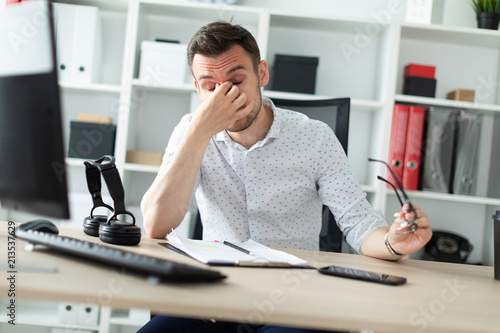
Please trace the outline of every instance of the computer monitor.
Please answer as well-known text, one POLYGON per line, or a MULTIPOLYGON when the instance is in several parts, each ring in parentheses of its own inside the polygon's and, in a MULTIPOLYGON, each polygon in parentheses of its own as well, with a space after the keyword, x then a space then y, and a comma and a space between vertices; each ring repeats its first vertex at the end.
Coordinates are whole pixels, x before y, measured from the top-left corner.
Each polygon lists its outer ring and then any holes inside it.
POLYGON ((61 108, 57 75, 53 17, 51 5, 46 1, 31 1, 7 6, 0 10, 0 200, 2 207, 53 217, 65 219, 69 218, 69 210, 64 152, 61 108))

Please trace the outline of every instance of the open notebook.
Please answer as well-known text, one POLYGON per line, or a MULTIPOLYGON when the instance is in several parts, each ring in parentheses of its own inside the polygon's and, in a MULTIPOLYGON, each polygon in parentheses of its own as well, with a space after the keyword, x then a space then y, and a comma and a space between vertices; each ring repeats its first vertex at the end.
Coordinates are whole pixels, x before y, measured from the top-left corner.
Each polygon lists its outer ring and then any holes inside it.
POLYGON ((167 237, 168 243, 160 243, 160 245, 170 248, 189 256, 203 263, 210 265, 220 265, 260 267, 290 267, 309 268, 307 261, 282 251, 272 249, 252 240, 240 243, 233 243, 241 248, 250 251, 252 255, 246 253, 220 242, 198 240, 194 240, 180 237, 173 231, 167 237))

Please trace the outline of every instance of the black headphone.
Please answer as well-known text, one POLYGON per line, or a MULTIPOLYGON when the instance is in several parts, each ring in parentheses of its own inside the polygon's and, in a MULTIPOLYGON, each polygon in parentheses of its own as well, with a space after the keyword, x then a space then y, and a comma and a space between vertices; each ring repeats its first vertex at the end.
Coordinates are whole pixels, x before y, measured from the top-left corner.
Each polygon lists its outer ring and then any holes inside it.
POLYGON ((101 194, 101 175, 99 167, 97 163, 93 161, 83 161, 86 168, 86 176, 88 188, 90 193, 92 197, 93 204, 93 208, 91 209, 90 216, 86 217, 83 222, 83 230, 85 234, 92 236, 99 237, 99 229, 100 225, 106 223, 108 217, 104 215, 94 215, 94 211, 96 208, 103 207, 107 208, 110 212, 114 212, 113 208, 103 202, 101 194))
POLYGON ((95 161, 85 161, 87 179, 88 187, 92 197, 94 204, 89 216, 85 218, 83 222, 84 231, 87 235, 98 236, 102 242, 120 245, 136 245, 140 242, 141 236, 141 229, 135 225, 135 216, 130 212, 125 209, 125 198, 123 186, 116 166, 114 157, 110 155, 106 155, 95 161), (104 178, 110 194, 114 202, 114 209, 103 202, 100 191, 101 187, 100 174, 104 178), (99 207, 106 207, 112 212, 111 216, 94 215, 94 210, 99 207), (117 219, 119 215, 128 215, 134 219, 132 223, 117 219))

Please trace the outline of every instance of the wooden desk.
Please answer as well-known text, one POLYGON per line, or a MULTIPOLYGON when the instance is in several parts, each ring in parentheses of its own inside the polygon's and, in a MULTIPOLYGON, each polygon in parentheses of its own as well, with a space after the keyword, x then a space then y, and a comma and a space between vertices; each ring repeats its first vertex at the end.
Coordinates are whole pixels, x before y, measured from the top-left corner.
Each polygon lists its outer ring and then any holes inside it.
MULTIPOLYGON (((22 271, 17 272, 17 298, 58 301, 95 303, 121 309, 127 309, 131 307, 149 308, 154 312, 161 311, 172 315, 263 323, 270 322, 285 325, 313 328, 348 329, 368 329, 377 331, 438 332, 500 332, 500 281, 494 281, 492 267, 439 263, 404 259, 396 263, 355 255, 296 250, 288 250, 294 255, 307 259, 315 268, 333 264, 408 277, 408 282, 404 285, 395 287, 322 275, 314 270, 222 267, 217 269, 229 276, 221 283, 195 284, 178 284, 166 283, 155 285, 148 282, 142 277, 122 273, 116 269, 68 256, 40 247, 31 252, 24 251, 25 241, 17 240, 16 264, 21 265, 51 265, 57 268, 57 273, 46 273, 22 271)), ((158 241, 144 237, 139 246, 127 248, 140 253, 197 265, 201 265, 193 260, 157 245, 158 241)), ((4 265, 7 257, 7 224, 2 222, 0 236, 0 256, 4 265)), ((61 228, 61 234, 98 242, 96 238, 87 236, 80 230, 61 228)), ((0 281, 1 298, 7 298, 8 282, 4 276, 0 281)))

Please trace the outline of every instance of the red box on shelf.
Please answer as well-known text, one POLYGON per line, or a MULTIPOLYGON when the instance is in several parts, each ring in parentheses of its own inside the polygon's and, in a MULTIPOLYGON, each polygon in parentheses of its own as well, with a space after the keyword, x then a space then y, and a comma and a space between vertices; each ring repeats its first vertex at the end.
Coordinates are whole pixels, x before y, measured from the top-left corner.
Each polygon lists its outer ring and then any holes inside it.
POLYGON ((435 76, 436 67, 427 65, 415 64, 411 63, 413 64, 409 64, 405 67, 404 74, 404 78, 411 77, 434 78, 435 76))

